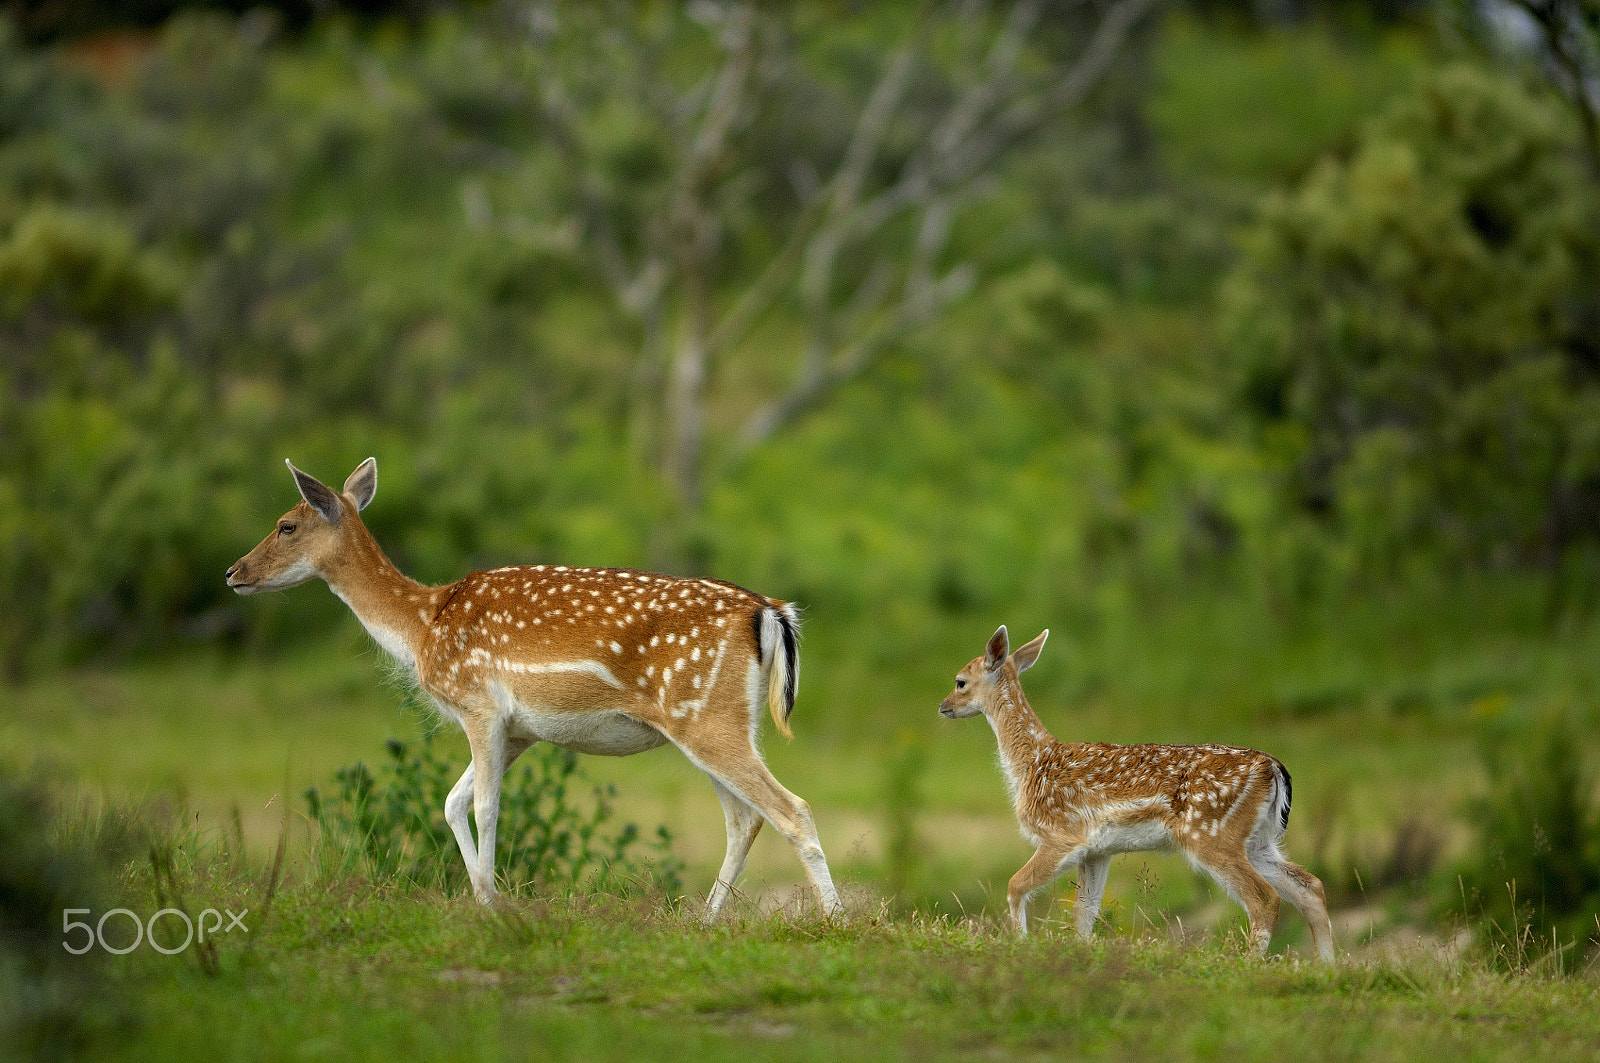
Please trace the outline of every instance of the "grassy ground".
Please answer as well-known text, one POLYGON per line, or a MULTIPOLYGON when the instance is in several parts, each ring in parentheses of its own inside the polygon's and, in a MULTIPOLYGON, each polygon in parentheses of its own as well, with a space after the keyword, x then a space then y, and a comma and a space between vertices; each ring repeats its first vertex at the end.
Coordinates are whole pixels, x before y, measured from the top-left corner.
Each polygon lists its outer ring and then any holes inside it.
MULTIPOLYGON (((428 724, 384 678, 379 654, 355 634, 275 660, 202 654, 53 675, 1 690, 0 764, 48 764, 91 802, 145 802, 178 833, 193 837, 185 889, 189 907, 250 907, 251 937, 224 939, 215 971, 144 948, 108 961, 108 1000, 124 1000, 131 1021, 95 1043, 98 1054, 134 1058, 288 1059, 721 1056, 902 1058, 1401 1059, 1594 1058, 1600 1044, 1594 966, 1579 978, 1490 966, 1437 908, 1438 899, 1398 888, 1362 893, 1375 870, 1391 863, 1406 832, 1432 832, 1444 849, 1411 873, 1437 876, 1470 835, 1461 802, 1483 785, 1475 746, 1554 709, 1591 724, 1600 675, 1600 626, 1530 622, 1532 597, 1478 595, 1461 602, 1371 608, 1290 628, 1200 605, 1147 621, 1058 635, 1028 683, 1040 715, 1064 738, 1231 741, 1274 751, 1296 774, 1289 851, 1337 885, 1333 912, 1344 964, 1332 973, 1301 965, 1302 924, 1286 912, 1270 964, 1238 955, 1238 911, 1174 858, 1134 855, 1115 862, 1102 940, 1086 947, 1063 933, 1068 888, 1036 903, 1046 932, 1018 943, 1002 927, 1004 882, 1028 854, 1007 808, 987 727, 939 720, 933 712, 953 673, 988 633, 955 623, 867 646, 813 613, 794 743, 767 740, 774 773, 813 804, 825 847, 853 911, 842 923, 821 924, 795 908, 798 862, 768 830, 757 843, 734 920, 706 929, 692 917, 722 855, 721 813, 706 780, 670 748, 623 760, 583 758, 589 775, 616 784, 620 816, 672 828, 688 868, 684 901, 543 897, 489 915, 462 897, 384 888, 321 870, 300 795, 347 763, 382 761, 384 737, 416 738, 428 724), (289 812, 286 883, 265 915, 264 863, 289 812), (890 868, 885 845, 898 831, 912 838, 904 865, 890 868), (244 845, 220 847, 237 809, 244 845), (907 884, 892 904, 885 885, 897 873, 907 884)), ((119 884, 120 903, 147 916, 159 903, 138 865, 119 884)), ((438 740, 464 758, 457 733, 438 740)))
MULTIPOLYGON (((829 924, 792 912, 761 915, 747 909, 713 928, 653 901, 600 898, 521 899, 492 914, 463 898, 387 893, 347 883, 291 886, 249 934, 224 939, 216 974, 205 974, 189 955, 163 957, 144 948, 116 961, 113 983, 125 993, 133 1020, 102 1042, 106 1058, 182 1060, 617 1059, 861 1059, 1415 1060, 1592 1059, 1600 1052, 1600 983, 1533 972, 1498 973, 1479 961, 1443 958, 1438 952, 1352 959, 1333 970, 1288 958, 1265 964, 1240 955, 1238 936, 1176 940, 1170 935, 1113 936, 1085 946, 1056 925, 1020 942, 993 919, 886 918, 869 910, 829 924)), ((259 912, 260 886, 229 901, 259 912)))

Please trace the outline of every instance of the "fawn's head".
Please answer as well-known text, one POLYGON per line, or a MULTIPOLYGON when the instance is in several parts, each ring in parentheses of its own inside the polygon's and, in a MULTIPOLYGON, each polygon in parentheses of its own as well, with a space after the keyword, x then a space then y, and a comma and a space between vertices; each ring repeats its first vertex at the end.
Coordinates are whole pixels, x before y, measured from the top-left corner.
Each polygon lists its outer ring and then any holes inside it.
POLYGON ((996 693, 1004 681, 1017 682, 1017 676, 1036 662, 1048 636, 1048 629, 1013 653, 1009 652, 1009 641, 1006 627, 1002 624, 989 641, 984 654, 972 660, 958 673, 953 691, 941 702, 939 713, 949 719, 967 718, 988 710, 995 699, 996 693))
POLYGON ((303 500, 279 519, 275 528, 258 546, 226 571, 226 584, 241 594, 292 587, 327 572, 328 561, 343 552, 350 537, 362 525, 358 513, 369 504, 376 491, 376 461, 369 457, 347 478, 341 495, 287 462, 303 500))

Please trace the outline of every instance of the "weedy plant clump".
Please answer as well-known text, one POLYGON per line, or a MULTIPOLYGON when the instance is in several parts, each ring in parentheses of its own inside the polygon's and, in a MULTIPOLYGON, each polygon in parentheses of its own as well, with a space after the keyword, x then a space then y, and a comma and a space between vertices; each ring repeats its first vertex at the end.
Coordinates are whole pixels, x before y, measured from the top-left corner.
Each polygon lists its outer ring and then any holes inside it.
POLYGON ((1597 779, 1585 768, 1573 723, 1557 718, 1531 734, 1506 736, 1482 745, 1490 787, 1468 810, 1479 834, 1473 857, 1461 866, 1457 887, 1470 916, 1482 915, 1491 951, 1497 960, 1517 970, 1529 963, 1551 963, 1559 970, 1589 970, 1600 958, 1600 806, 1596 802, 1597 779))
MULTIPOLYGON (((626 890, 644 887, 672 896, 681 891, 683 862, 673 854, 671 833, 662 825, 647 840, 635 823, 615 823, 614 787, 595 784, 581 771, 575 752, 541 744, 524 755, 503 786, 497 840, 496 866, 506 888, 544 886, 626 890)), ((328 793, 314 787, 305 792, 310 815, 320 829, 324 864, 338 873, 356 871, 376 881, 388 881, 454 891, 467 887, 465 870, 444 815, 445 799, 463 769, 439 753, 431 733, 414 746, 392 738, 386 744, 387 761, 374 772, 361 762, 338 770, 328 793)))

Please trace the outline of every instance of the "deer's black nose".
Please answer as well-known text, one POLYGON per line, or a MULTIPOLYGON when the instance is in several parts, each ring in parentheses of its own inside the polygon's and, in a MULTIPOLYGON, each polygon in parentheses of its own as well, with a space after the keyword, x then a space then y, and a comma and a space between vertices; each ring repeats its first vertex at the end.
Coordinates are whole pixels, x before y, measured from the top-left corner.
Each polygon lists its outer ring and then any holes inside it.
POLYGON ((237 571, 239 566, 236 564, 227 569, 225 573, 225 580, 230 581, 237 571))

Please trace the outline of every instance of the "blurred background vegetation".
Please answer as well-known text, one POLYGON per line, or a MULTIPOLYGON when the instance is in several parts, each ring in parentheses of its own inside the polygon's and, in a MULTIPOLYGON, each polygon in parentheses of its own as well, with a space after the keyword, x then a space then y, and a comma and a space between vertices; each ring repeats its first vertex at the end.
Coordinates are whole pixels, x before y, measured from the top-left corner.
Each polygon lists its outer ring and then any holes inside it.
MULTIPOLYGON (((489 565, 532 560, 714 574, 805 605, 811 641, 801 719, 836 747, 792 785, 871 814, 890 796, 889 883, 941 893, 914 822, 924 802, 1004 814, 999 785, 979 758, 919 738, 949 677, 999 623, 1056 632, 1034 698, 1061 738, 1233 740, 1284 751, 1310 810, 1299 828, 1334 890, 1365 891, 1358 865, 1404 881, 1466 873, 1439 855, 1492 850, 1473 829, 1532 839, 1539 808, 1565 808, 1577 848, 1562 878, 1560 925, 1576 935, 1600 900, 1593 778, 1600 525, 1600 18, 1595 0, 1155 0, 851 3, 220 2, 12 0, 0 6, 0 664, 19 722, 6 739, 14 754, 105 712, 75 676, 130 669, 141 737, 205 730, 213 704, 182 717, 173 660, 257 668, 348 651, 353 623, 326 593, 238 601, 220 576, 295 498, 282 459, 332 479, 376 454, 382 483, 368 523, 405 572, 434 583, 489 565), (1514 787, 1560 776, 1556 804, 1514 787)), ((309 681, 299 696, 334 704, 350 694, 309 681)), ((1494 866, 1477 861, 1481 898, 1497 897, 1494 866)))

